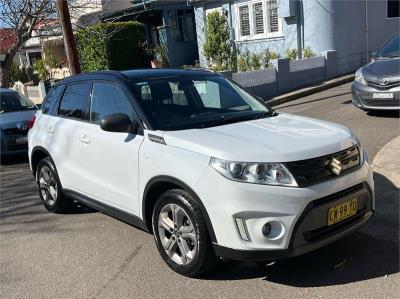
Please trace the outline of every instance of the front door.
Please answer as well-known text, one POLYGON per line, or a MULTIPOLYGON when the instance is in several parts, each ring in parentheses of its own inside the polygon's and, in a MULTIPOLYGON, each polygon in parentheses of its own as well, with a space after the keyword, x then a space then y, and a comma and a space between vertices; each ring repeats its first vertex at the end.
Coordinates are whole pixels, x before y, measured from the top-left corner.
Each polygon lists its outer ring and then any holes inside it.
POLYGON ((133 214, 138 215, 138 156, 139 148, 143 140, 143 136, 130 133, 116 133, 103 131, 100 127, 100 121, 102 117, 117 113, 122 113, 126 114, 133 120, 135 116, 134 110, 132 104, 122 89, 117 85, 113 83, 103 82, 94 82, 92 87, 89 122, 85 123, 81 130, 82 150, 82 158, 87 166, 87 168, 84 172, 87 177, 84 180, 86 185, 84 191, 86 195, 103 203, 117 208, 133 214))

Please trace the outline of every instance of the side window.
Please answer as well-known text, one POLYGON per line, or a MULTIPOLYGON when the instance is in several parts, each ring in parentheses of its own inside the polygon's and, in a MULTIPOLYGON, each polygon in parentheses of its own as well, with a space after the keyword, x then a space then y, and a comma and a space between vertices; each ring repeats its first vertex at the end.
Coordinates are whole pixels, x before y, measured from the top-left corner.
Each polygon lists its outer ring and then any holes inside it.
POLYGON ((50 111, 55 104, 60 95, 61 92, 63 88, 63 86, 58 86, 56 87, 51 89, 49 93, 41 107, 42 113, 45 114, 49 114, 50 112, 50 111))
POLYGON ((133 108, 131 103, 122 90, 116 86, 111 84, 99 83, 94 83, 93 85, 91 105, 90 114, 90 120, 95 123, 99 123, 102 117, 113 114, 118 113, 123 113, 128 115, 132 119, 134 112, 133 108))
POLYGON ((87 118, 89 107, 89 97, 90 83, 82 83, 80 84, 76 84, 67 86, 63 95, 60 105, 58 114, 64 116, 73 118, 86 120, 87 118))
POLYGON ((194 81, 194 84, 197 91, 202 101, 204 106, 210 108, 221 108, 221 104, 219 88, 218 84, 214 82, 210 81, 194 81))

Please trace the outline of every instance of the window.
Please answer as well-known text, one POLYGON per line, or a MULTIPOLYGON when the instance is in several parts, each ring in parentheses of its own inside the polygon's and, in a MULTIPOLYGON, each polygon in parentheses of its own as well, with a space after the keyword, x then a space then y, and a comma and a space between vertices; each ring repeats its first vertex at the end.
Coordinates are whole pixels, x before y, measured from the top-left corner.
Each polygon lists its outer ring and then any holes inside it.
POLYGON ((400 17, 400 0, 387 0, 387 18, 393 18, 400 17))
POLYGON ((250 26, 249 9, 248 5, 244 5, 246 6, 240 6, 239 9, 240 28, 241 37, 242 36, 249 36, 250 34, 250 26))
POLYGON ((122 113, 128 115, 131 119, 134 113, 133 108, 131 103, 122 90, 118 87, 114 85, 110 84, 98 83, 93 83, 92 95, 90 113, 90 120, 95 123, 99 123, 102 118, 109 115, 118 113, 122 113))
POLYGON ((237 29, 239 39, 264 38, 282 36, 282 20, 278 16, 278 4, 277 0, 265 0, 263 1, 250 1, 250 3, 242 5, 238 5, 238 31, 237 29))
POLYGON ((378 53, 378 57, 387 58, 396 58, 400 57, 400 33, 398 33, 390 39, 383 47, 378 53))
POLYGON ((267 2, 268 8, 268 32, 270 33, 274 33, 279 32, 279 26, 278 9, 277 0, 270 0, 267 2))
POLYGON ((169 13, 170 21, 171 23, 172 37, 174 41, 194 41, 195 37, 194 14, 192 9, 188 9, 186 10, 170 10, 169 13))
POLYGON ((27 98, 21 94, 15 91, 9 90, 11 91, 5 90, 7 91, 2 91, 0 94, 0 114, 3 113, 10 112, 36 109, 33 103, 27 98))
POLYGON ((63 89, 63 86, 58 86, 56 87, 51 89, 50 93, 49 93, 41 107, 42 113, 45 114, 46 114, 50 113, 50 109, 52 108, 59 97, 63 89))
POLYGON ((254 18, 253 16, 254 22, 255 34, 263 34, 264 32, 264 19, 263 6, 262 2, 258 2, 253 4, 253 10, 254 18))
POLYGON ((138 92, 137 102, 148 117, 150 123, 154 130, 171 130, 195 128, 218 125, 223 123, 227 119, 234 122, 259 116, 269 110, 252 96, 234 84, 222 77, 213 75, 197 75, 193 76, 168 77, 153 79, 148 79, 146 82, 134 81, 132 83, 138 92), (148 99, 148 93, 141 93, 145 90, 151 93, 150 100, 139 96, 144 94, 148 99))
POLYGON ((88 118, 89 102, 89 98, 90 84, 86 83, 82 83, 80 84, 76 84, 67 86, 64 93, 63 97, 61 101, 58 114, 64 116, 78 119, 87 120, 88 118))

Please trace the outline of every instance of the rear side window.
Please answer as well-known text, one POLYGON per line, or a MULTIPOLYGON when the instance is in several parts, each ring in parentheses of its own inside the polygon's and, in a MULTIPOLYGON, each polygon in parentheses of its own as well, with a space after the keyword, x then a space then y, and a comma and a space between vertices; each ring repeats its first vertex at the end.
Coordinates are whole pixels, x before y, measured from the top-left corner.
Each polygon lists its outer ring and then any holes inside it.
POLYGON ((54 106, 59 97, 61 92, 62 92, 63 86, 58 86, 56 87, 51 89, 49 93, 41 107, 42 113, 45 114, 50 114, 52 109, 54 106))
POLYGON ((95 123, 99 123, 102 118, 109 115, 117 113, 121 113, 126 114, 132 119, 134 112, 131 102, 129 100, 121 89, 115 85, 102 83, 94 83, 93 85, 91 105, 90 114, 90 120, 95 123))
POLYGON ((67 86, 63 95, 60 105, 58 114, 64 116, 79 119, 86 120, 88 119, 89 103, 89 98, 90 84, 86 83, 82 83, 80 84, 76 84, 67 86))

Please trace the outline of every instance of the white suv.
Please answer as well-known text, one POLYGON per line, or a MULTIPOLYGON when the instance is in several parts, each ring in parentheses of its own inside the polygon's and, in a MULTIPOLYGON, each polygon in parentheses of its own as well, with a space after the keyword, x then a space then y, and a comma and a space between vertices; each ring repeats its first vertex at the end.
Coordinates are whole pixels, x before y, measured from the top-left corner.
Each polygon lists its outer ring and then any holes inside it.
POLYGON ((266 261, 302 254, 330 243, 352 231, 368 220, 374 211, 374 185, 371 167, 363 150, 354 134, 343 126, 323 121, 276 112, 236 85, 219 74, 202 70, 164 70, 160 69, 93 73, 67 78, 56 84, 37 113, 29 133, 29 155, 31 169, 36 178, 41 199, 48 211, 61 212, 70 207, 75 200, 153 233, 157 247, 164 261, 175 271, 188 276, 196 276, 211 268, 220 257, 244 261, 266 261))

